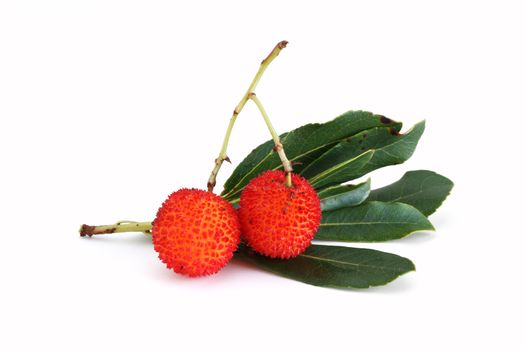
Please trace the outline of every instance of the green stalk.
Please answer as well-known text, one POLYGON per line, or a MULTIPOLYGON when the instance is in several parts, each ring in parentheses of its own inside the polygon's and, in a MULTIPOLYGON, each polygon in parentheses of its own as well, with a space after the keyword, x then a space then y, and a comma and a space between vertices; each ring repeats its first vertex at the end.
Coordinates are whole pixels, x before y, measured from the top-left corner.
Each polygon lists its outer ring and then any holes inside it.
POLYGON ((233 127, 238 116, 254 91, 263 74, 269 65, 279 54, 282 49, 286 47, 288 41, 280 41, 274 48, 266 58, 261 63, 260 67, 248 88, 248 89, 235 108, 229 122, 220 152, 218 156, 215 160, 215 165, 208 180, 207 187, 209 192, 213 192, 216 182, 216 178, 221 167, 224 161, 230 161, 227 155, 227 148, 233 127))
POLYGON ((293 170, 291 163, 285 155, 284 148, 278 135, 274 128, 264 107, 261 102, 258 98, 255 93, 250 93, 249 97, 257 106, 265 122, 274 142, 274 151, 277 152, 283 165, 284 170, 286 173, 286 187, 292 187, 291 174, 293 170))

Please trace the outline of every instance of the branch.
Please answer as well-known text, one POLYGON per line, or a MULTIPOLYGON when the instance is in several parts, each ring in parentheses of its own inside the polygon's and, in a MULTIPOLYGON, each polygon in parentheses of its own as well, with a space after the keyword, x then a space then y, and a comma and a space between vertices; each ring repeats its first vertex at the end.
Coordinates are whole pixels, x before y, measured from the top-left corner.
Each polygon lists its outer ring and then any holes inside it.
POLYGON ((251 94, 252 94, 266 69, 269 65, 279 54, 282 49, 285 48, 288 43, 287 41, 280 41, 273 49, 270 53, 261 63, 260 67, 248 88, 248 89, 235 108, 229 123, 219 155, 215 160, 215 165, 208 180, 207 187, 209 192, 213 192, 216 182, 216 178, 224 160, 229 161, 227 154, 227 149, 231 133, 237 117, 240 113, 249 99, 251 94))
POLYGON ((257 106, 266 124, 274 142, 274 151, 278 153, 284 169, 286 173, 286 187, 292 187, 291 174, 293 171, 292 165, 286 156, 283 146, 280 139, 271 122, 261 102, 258 98, 255 93, 251 93, 249 97, 257 106))
POLYGON ((151 234, 152 224, 151 222, 138 222, 122 221, 112 225, 100 225, 98 226, 82 225, 79 231, 81 237, 88 236, 90 237, 94 235, 104 234, 108 234, 124 232, 142 232, 146 234, 151 234))

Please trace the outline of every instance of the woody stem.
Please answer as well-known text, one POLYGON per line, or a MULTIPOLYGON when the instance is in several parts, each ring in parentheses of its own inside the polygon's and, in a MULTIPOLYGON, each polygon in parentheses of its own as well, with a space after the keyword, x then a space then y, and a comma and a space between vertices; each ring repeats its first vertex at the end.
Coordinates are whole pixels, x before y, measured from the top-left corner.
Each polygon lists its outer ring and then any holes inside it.
POLYGON ((147 234, 151 233, 152 226, 152 222, 138 222, 122 221, 112 225, 101 225, 97 226, 85 225, 85 224, 81 226, 79 231, 81 236, 88 236, 90 237, 94 235, 104 234, 108 234, 126 232, 142 232, 147 234))
POLYGON ((208 180, 207 187, 209 192, 213 192, 214 187, 216 183, 216 178, 224 160, 229 161, 227 154, 227 149, 232 130, 238 115, 239 115, 247 102, 251 93, 253 93, 258 83, 269 64, 277 57, 282 49, 286 47, 288 41, 280 41, 273 49, 270 53, 261 63, 260 67, 248 88, 248 89, 237 105, 234 110, 227 129, 219 155, 215 160, 215 165, 208 180))
POLYGON ((292 171, 293 171, 291 162, 287 158, 282 144, 279 136, 275 130, 264 107, 259 99, 253 91, 248 97, 255 103, 259 110, 266 124, 274 142, 274 151, 277 152, 282 163, 284 170, 286 173, 286 186, 292 187, 291 176, 292 171))

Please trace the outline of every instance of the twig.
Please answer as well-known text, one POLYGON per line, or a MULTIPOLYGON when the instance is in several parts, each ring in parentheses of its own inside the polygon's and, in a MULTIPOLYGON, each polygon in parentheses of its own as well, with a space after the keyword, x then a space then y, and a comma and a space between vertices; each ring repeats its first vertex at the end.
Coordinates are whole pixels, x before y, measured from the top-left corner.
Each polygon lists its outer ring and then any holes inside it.
POLYGON ((151 234, 152 224, 151 222, 140 222, 120 221, 113 225, 103 225, 95 226, 85 225, 85 224, 81 226, 79 232, 82 237, 86 236, 90 237, 94 235, 104 234, 108 234, 124 232, 142 232, 146 234, 151 234))
POLYGON ((255 93, 251 93, 249 97, 257 106, 266 124, 274 142, 274 151, 278 153, 280 159, 283 165, 284 170, 286 173, 286 187, 292 187, 291 174, 293 171, 292 165, 286 156, 283 146, 279 137, 272 124, 261 102, 255 93))
POLYGON ((209 192, 213 192, 216 182, 216 178, 221 167, 224 161, 229 161, 229 157, 227 155, 227 149, 231 133, 237 117, 240 113, 249 99, 251 94, 253 93, 258 83, 269 64, 277 57, 282 49, 285 48, 288 43, 287 41, 280 41, 274 48, 266 58, 262 61, 258 71, 257 72, 248 89, 234 110, 228 126, 220 152, 218 156, 215 160, 215 165, 208 180, 207 187, 209 192))

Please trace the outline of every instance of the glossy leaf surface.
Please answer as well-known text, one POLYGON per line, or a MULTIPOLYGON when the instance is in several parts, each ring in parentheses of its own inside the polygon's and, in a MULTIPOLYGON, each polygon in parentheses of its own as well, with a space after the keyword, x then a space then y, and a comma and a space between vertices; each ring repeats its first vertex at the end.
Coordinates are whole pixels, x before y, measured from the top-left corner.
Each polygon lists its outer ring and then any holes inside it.
POLYGON ((366 202, 358 206, 338 209, 333 211, 323 212, 321 224, 314 239, 321 240, 352 242, 375 242, 392 240, 401 238, 417 231, 425 231, 434 230, 433 226, 427 218, 415 208, 409 205, 402 203, 366 202))
POLYGON ((408 259, 394 254, 368 249, 333 246, 317 245, 313 244, 302 254, 294 258, 285 260, 267 258, 256 253, 249 248, 243 247, 236 253, 237 257, 250 262, 263 269, 284 277, 317 286, 340 288, 365 288, 387 284, 403 274, 415 270, 414 264, 408 259))
POLYGON ((321 201, 321 207, 322 211, 326 211, 338 209, 343 207, 347 207, 359 205, 366 200, 370 193, 371 185, 370 178, 366 181, 357 185, 341 185, 330 187, 318 192, 319 197, 321 201))
POLYGON ((372 201, 393 202, 399 202, 408 204, 416 208, 425 215, 428 216, 435 212, 447 197, 455 184, 445 177, 432 171, 424 170, 408 171, 399 181, 387 186, 371 191, 368 200, 372 201))

